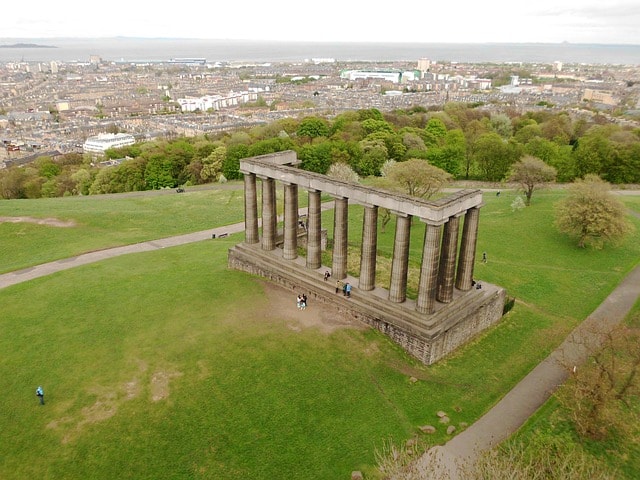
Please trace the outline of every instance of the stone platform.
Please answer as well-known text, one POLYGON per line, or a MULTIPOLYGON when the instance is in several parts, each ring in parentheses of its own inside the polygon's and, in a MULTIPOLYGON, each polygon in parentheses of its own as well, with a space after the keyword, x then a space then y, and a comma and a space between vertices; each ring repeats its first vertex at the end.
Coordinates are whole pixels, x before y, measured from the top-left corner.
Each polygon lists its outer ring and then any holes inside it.
POLYGON ((465 291, 454 289, 452 301, 448 303, 436 302, 435 311, 429 315, 417 312, 415 301, 408 299, 401 303, 389 302, 389 290, 377 287, 369 291, 358 290, 358 278, 350 277, 341 280, 353 286, 350 299, 335 293, 336 278, 331 277, 327 283, 323 281, 323 273, 331 268, 323 266, 317 269, 306 268, 304 256, 289 261, 283 258, 283 249, 263 250, 259 244, 240 243, 229 250, 228 263, 230 268, 260 276, 291 290, 296 293, 306 293, 312 301, 331 303, 343 314, 357 319, 382 332, 426 365, 435 363, 492 325, 498 322, 502 316, 506 293, 503 288, 482 282, 482 288, 465 291))

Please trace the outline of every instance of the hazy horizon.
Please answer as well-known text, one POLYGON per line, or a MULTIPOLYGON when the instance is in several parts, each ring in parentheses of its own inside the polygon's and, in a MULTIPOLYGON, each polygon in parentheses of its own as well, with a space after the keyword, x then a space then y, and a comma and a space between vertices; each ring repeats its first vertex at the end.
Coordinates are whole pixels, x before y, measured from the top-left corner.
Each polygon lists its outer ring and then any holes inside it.
POLYGON ((403 61, 416 61, 421 58, 428 58, 434 61, 466 63, 518 63, 551 63, 557 61, 565 63, 575 63, 640 65, 640 46, 632 45, 556 43, 500 43, 496 42, 476 43, 414 42, 341 42, 313 41, 295 42, 228 39, 207 40, 183 38, 148 38, 119 36, 121 37, 87 37, 81 38, 61 37, 54 39, 31 38, 23 39, 0 39, 0 44, 33 43, 44 48, 0 48, 0 62, 88 61, 91 56, 98 56, 105 61, 124 62, 165 62, 173 58, 192 57, 204 58, 209 62, 253 62, 257 63, 298 62, 315 58, 332 58, 339 62, 365 61, 370 62, 403 61))
POLYGON ((582 42, 556 41, 557 42, 531 41, 420 41, 387 40, 383 41, 377 40, 352 40, 348 41, 332 40, 280 40, 241 38, 221 38, 213 37, 209 38, 191 37, 158 36, 152 37, 129 35, 105 36, 68 36, 42 37, 0 37, 0 42, 29 43, 37 41, 44 41, 51 42, 57 40, 116 40, 120 39, 127 40, 164 40, 177 41, 181 40, 190 41, 235 42, 243 42, 252 43, 266 41, 273 43, 282 43, 286 44, 295 43, 322 44, 387 44, 391 43, 398 44, 445 45, 543 45, 599 45, 640 47, 640 43, 616 43, 582 42))
POLYGON ((230 2, 203 3, 197 0, 182 0, 178 5, 150 7, 143 3, 120 0, 112 0, 106 8, 91 10, 81 7, 73 0, 33 0, 27 5, 10 1, 3 9, 4 19, 2 37, 7 38, 105 38, 124 37, 147 38, 178 38, 267 41, 393 42, 490 43, 560 43, 632 45, 640 45, 640 3, 636 0, 537 0, 533 2, 504 2, 500 0, 459 0, 454 5, 443 2, 430 3, 414 0, 372 8, 364 7, 356 2, 326 0, 320 4, 302 3, 292 0, 280 0, 276 3, 259 0, 246 0, 241 4, 230 2))

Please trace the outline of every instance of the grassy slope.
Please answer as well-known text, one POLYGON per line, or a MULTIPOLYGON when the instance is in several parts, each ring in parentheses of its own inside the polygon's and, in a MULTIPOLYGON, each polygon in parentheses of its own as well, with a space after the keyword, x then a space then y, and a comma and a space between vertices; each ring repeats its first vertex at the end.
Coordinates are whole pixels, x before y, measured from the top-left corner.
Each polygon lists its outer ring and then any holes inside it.
POLYGON ((212 190, 189 191, 179 195, 172 191, 154 195, 144 194, 57 198, 33 200, 20 200, 0 201, 0 216, 25 216, 75 221, 77 226, 73 228, 56 228, 28 223, 0 223, 0 273, 10 271, 91 251, 148 240, 197 231, 243 221, 243 196, 241 183, 236 183, 225 188, 212 190))
MULTIPOLYGON (((341 331, 328 336, 311 329, 298 334, 276 319, 265 322, 262 313, 268 306, 259 282, 247 275, 226 271, 226 251, 231 241, 207 242, 126 257, 78 268, 1 291, 0 381, 0 409, 13 414, 0 417, 0 477, 189 478, 340 478, 357 468, 373 474, 374 451, 387 438, 398 440, 412 436, 419 425, 435 422, 435 412, 442 409, 450 413, 453 423, 472 422, 551 350, 577 321, 587 315, 640 258, 639 230, 619 249, 580 251, 550 228, 552 204, 560 193, 552 192, 535 197, 532 209, 511 213, 509 193, 497 198, 488 196, 482 212, 478 252, 488 252, 489 263, 476 266, 477 278, 506 286, 520 302, 499 326, 439 364, 428 368, 417 363, 375 331, 341 331), (162 375, 169 378, 169 397, 155 402, 150 400, 162 375), (47 406, 40 409, 32 390, 43 382, 47 391, 47 406), (421 379, 414 385, 408 381, 409 374, 421 379)), ((392 233, 381 235, 381 251, 391 246, 392 233)), ((427 441, 440 442, 446 438, 441 429, 427 441)))

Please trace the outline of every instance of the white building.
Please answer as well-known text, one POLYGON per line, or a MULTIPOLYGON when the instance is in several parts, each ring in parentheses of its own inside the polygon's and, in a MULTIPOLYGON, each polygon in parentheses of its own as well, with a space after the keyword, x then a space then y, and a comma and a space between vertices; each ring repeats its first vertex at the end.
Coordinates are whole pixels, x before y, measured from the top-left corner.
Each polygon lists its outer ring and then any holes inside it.
POLYGON ((352 70, 348 71, 344 71, 340 73, 341 78, 351 80, 349 81, 372 79, 378 79, 394 83, 400 83, 401 79, 401 72, 397 71, 391 71, 387 70, 375 71, 352 70))
POLYGON ((119 133, 117 134, 109 133, 93 136, 88 138, 83 145, 83 151, 87 153, 104 153, 104 151, 110 148, 118 148, 135 144, 135 138, 129 134, 119 133))
POLYGON ((225 108, 231 107, 258 100, 258 93, 246 91, 237 93, 233 92, 226 96, 216 95, 212 95, 195 98, 181 98, 177 100, 180 106, 182 111, 192 112, 197 110, 202 111, 214 110, 215 111, 225 108))

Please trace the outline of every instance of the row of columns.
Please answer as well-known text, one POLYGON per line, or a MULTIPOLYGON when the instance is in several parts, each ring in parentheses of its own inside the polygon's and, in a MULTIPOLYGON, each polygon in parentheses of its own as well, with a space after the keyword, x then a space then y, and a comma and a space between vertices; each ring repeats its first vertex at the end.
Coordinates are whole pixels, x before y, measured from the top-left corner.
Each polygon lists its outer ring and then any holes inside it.
MULTIPOLYGON (((471 289, 478 231, 479 207, 473 207, 440 223, 427 222, 424 237, 416 310, 421 313, 434 313, 437 302, 449 303, 453 300, 454 288, 464 291, 471 289), (460 219, 464 214, 464 221, 459 251, 458 243, 460 219)), ((252 173, 245 173, 245 242, 249 244, 261 243, 261 249, 272 250, 276 249, 277 218, 275 180, 269 177, 258 177, 252 173), (259 238, 257 200, 257 177, 262 181, 262 238, 259 238)), ((406 299, 410 236, 413 216, 400 212, 392 212, 397 216, 389 292, 389 301, 402 304, 406 299)), ((360 273, 358 288, 365 291, 373 290, 375 286, 377 239, 378 207, 374 205, 364 205, 360 273)), ((348 198, 336 196, 334 215, 334 246, 332 264, 332 276, 337 279, 347 278, 348 216, 348 198)), ((306 267, 315 270, 321 267, 321 191, 309 189, 306 267)), ((292 260, 297 259, 298 217, 298 184, 284 184, 284 212, 283 259, 292 260)))

